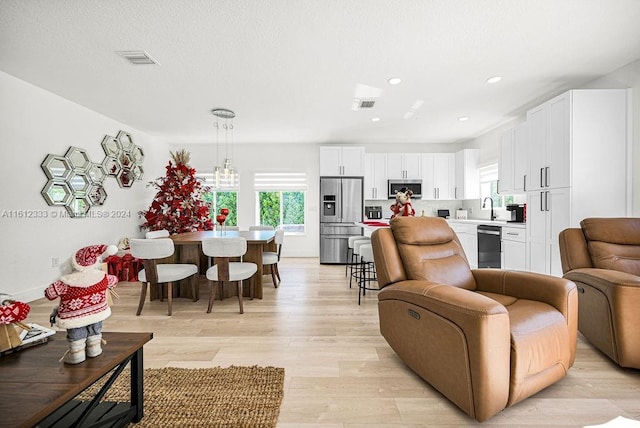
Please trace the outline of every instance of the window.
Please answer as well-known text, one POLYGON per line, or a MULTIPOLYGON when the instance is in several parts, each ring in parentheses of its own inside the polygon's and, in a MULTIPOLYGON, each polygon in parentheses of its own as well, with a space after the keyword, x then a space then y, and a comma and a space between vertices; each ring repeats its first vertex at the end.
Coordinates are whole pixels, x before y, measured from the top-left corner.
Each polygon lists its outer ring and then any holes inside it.
POLYGON ((256 204, 257 208, 256 219, 257 224, 281 227, 289 234, 301 234, 305 233, 307 177, 305 173, 255 173, 254 178, 254 188, 256 192, 256 204))
MULTIPOLYGON (((480 185, 481 203, 483 203, 486 197, 491 197, 493 200, 493 205, 494 209, 504 209, 506 205, 514 203, 514 197, 510 195, 506 196, 498 194, 498 164, 494 164, 480 168, 480 185)), ((491 208, 491 204, 484 204, 483 209, 490 210, 491 208)))
POLYGON ((212 186, 213 182, 213 174, 206 174, 196 174, 197 177, 203 180, 203 184, 210 187, 212 191, 203 193, 203 200, 210 205, 210 217, 215 222, 216 215, 220 210, 222 208, 229 208, 229 213, 224 223, 229 226, 235 226, 238 224, 237 213, 237 192, 224 190, 223 191, 213 190, 212 186))

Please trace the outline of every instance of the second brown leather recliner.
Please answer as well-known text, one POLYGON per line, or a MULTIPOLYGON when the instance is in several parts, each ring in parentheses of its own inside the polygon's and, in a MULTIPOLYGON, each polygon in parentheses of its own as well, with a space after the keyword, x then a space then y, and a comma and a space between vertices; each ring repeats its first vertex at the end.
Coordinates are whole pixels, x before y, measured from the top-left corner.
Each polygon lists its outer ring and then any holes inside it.
POLYGON ((587 340, 619 365, 623 367, 640 369, 640 277, 640 218, 587 218, 582 221, 579 228, 569 228, 560 233, 560 250, 564 277, 575 282, 578 287, 579 307, 578 328, 587 340))
POLYGON ((381 333, 400 358, 415 372, 465 412, 479 421, 484 421, 507 407, 515 404, 563 378, 574 363, 577 339, 577 291, 574 283, 565 279, 532 273, 487 269, 471 270, 457 237, 444 219, 431 217, 399 217, 392 220, 389 228, 377 230, 371 235, 379 286, 379 313, 381 333))

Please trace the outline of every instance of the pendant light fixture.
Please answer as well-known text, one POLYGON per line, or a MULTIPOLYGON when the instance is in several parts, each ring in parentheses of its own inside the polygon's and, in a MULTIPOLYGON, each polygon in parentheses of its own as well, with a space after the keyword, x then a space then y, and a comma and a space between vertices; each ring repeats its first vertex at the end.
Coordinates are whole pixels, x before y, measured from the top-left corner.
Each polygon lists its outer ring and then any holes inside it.
POLYGON ((237 169, 231 165, 231 159, 233 148, 233 128, 234 130, 233 120, 236 114, 231 110, 224 108, 217 108, 212 110, 212 113, 216 118, 214 125, 216 129, 216 165, 214 169, 214 186, 216 189, 233 188, 237 188, 239 181, 239 175, 237 169), (219 166, 219 145, 220 147, 219 135, 221 126, 225 134, 225 158, 222 166, 219 166), (230 143, 231 139, 231 155, 229 149, 230 143), (222 124, 220 123, 222 118, 222 124))

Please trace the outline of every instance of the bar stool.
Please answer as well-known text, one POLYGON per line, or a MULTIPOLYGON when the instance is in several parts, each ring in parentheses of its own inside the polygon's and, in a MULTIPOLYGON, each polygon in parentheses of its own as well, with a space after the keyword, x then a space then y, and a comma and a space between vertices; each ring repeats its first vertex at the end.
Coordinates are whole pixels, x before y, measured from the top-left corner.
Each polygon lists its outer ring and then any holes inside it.
POLYGON ((352 280, 355 278, 357 282, 359 280, 361 264, 360 261, 360 255, 359 250, 361 246, 366 245, 370 245, 371 241, 370 237, 363 237, 364 239, 355 240, 353 246, 352 255, 352 259, 350 275, 350 281, 349 283, 351 289, 352 285, 352 280))
POLYGON ((376 291, 380 288, 367 287, 367 283, 376 282, 377 278, 373 254, 372 246, 370 243, 359 246, 359 253, 361 262, 360 275, 358 283, 359 289, 358 303, 360 306, 361 300, 361 296, 365 296, 366 290, 376 291))
POLYGON ((354 263, 354 259, 353 248, 355 241, 365 239, 369 239, 371 238, 361 235, 354 236, 350 236, 348 239, 348 244, 346 260, 345 269, 345 277, 348 276, 348 270, 353 263, 354 263))

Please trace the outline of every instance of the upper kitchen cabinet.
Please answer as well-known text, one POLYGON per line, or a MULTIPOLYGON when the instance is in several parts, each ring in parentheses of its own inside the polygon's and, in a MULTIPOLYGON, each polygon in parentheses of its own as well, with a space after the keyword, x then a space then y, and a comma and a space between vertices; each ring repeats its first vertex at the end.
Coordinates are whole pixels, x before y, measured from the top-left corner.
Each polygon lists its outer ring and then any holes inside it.
POLYGON ((421 155, 418 153, 387 153, 387 179, 421 179, 421 155))
POLYGON ((589 217, 623 217, 631 214, 630 171, 628 165, 628 156, 630 140, 629 91, 625 89, 587 90, 572 90, 528 112, 531 181, 527 177, 527 220, 528 270, 556 275, 562 274, 558 248, 558 233, 568 227, 579 227, 580 221, 589 217))
POLYGON ((514 129, 512 128, 501 134, 500 141, 499 165, 498 192, 500 194, 512 194, 514 186, 514 129))
POLYGON ((365 152, 364 147, 334 146, 320 146, 320 176, 349 176, 360 177, 364 176, 365 168, 365 152))
POLYGON ((422 167, 422 200, 455 199, 455 153, 423 153, 421 161, 422 167))
POLYGON ((480 153, 479 149, 465 149, 455 153, 455 188, 454 195, 455 199, 476 199, 480 198, 480 190, 478 166, 480 153))
POLYGON ((387 199, 387 178, 386 169, 387 155, 384 153, 367 153, 365 156, 364 194, 364 199, 387 199))
POLYGON ((570 186, 570 161, 571 143, 569 134, 571 123, 571 117, 570 113, 572 106, 571 95, 573 91, 569 91, 527 112, 527 120, 530 125, 529 165, 530 177, 528 177, 527 189, 533 191, 543 189, 549 189, 566 187, 570 186))
POLYGON ((500 146, 499 172, 498 191, 501 195, 507 195, 524 193, 526 189, 526 181, 528 173, 527 132, 527 123, 524 123, 508 130, 501 135, 500 146))

